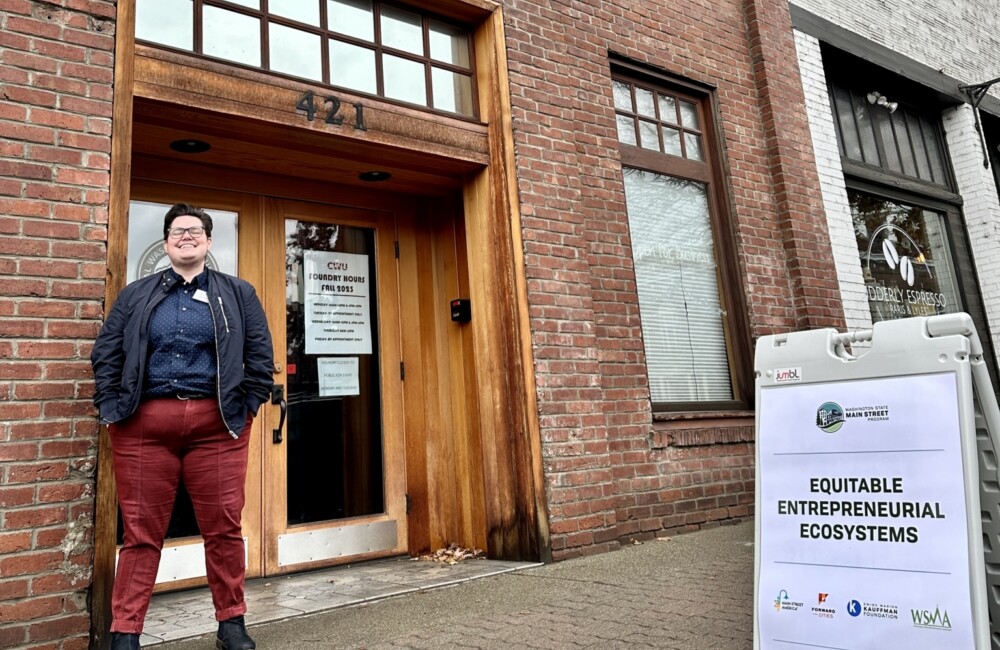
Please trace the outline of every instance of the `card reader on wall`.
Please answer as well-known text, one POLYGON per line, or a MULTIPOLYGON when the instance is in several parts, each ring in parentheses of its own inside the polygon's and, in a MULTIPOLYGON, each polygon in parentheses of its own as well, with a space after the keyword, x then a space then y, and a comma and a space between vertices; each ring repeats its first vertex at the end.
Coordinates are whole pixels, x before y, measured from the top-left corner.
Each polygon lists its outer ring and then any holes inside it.
POLYGON ((450 302, 451 316, 451 320, 455 322, 467 322, 471 320, 471 307, 470 300, 466 299, 455 299, 450 302))

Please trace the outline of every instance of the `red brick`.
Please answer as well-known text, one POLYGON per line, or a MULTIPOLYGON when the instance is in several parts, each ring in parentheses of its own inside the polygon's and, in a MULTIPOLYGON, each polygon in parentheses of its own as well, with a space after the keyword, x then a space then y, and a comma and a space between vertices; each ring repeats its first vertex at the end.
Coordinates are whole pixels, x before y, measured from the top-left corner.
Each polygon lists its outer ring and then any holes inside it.
MULTIPOLYGON (((6 28, 12 31, 52 39, 59 39, 61 34, 62 29, 59 25, 44 21, 14 16, 10 16, 6 22, 6 28)), ((39 44, 45 41, 38 40, 39 44)), ((62 58, 60 55, 55 58, 62 58)))
MULTIPOLYGON (((11 466, 8 470, 8 478, 9 484, 26 483, 35 483, 41 481, 47 481, 65 479, 69 474, 68 464, 64 462, 46 462, 11 466)), ((8 519, 8 528, 10 528, 10 523, 8 519)))
POLYGON ((73 458, 96 453, 96 440, 75 439, 73 440, 53 440, 41 443, 41 458, 73 458))
POLYGON ((44 322, 40 320, 12 319, 3 319, 2 325, 5 336, 24 338, 35 337, 39 337, 43 335, 45 327, 44 322))
POLYGON ((39 457, 39 445, 31 443, 5 443, 0 445, 0 461, 29 460, 37 460, 39 457))
MULTIPOLYGON (((61 640, 70 638, 74 636, 87 635, 90 628, 90 617, 86 613, 60 617, 56 619, 32 624, 28 629, 29 639, 33 642, 52 640, 61 640)), ((65 644, 61 644, 62 650, 68 650, 65 644)), ((79 588, 77 584, 71 581, 72 587, 79 588)), ((33 588, 36 581, 33 581, 33 588)))
MULTIPOLYGON (((12 510, 4 515, 4 524, 8 530, 17 530, 23 528, 40 528, 66 522, 66 508, 62 506, 50 506, 44 508, 40 507, 18 510, 12 510)), ((3 575, 10 575, 5 570, 3 575)), ((4 563, 0 563, 1 568, 4 563)))
POLYGON ((79 224, 61 222, 25 220, 23 224, 23 232, 25 236, 54 238, 63 239, 78 239, 80 236, 80 228, 79 224))
POLYGON ((65 483, 67 484, 49 485, 43 485, 38 488, 38 502, 43 504, 48 503, 64 503, 78 500, 92 495, 92 489, 93 485, 90 483, 65 483))
POLYGON ((14 397, 18 400, 45 400, 75 397, 75 384, 68 382, 57 382, 45 381, 35 383, 31 382, 18 382, 14 388, 14 397))
POLYGON ((0 295, 29 296, 44 296, 47 292, 47 282, 43 280, 13 279, 7 279, 0 284, 0 295))
POLYGON ((19 422, 14 422, 10 424, 10 440, 28 440, 38 438, 45 438, 64 437, 70 435, 70 426, 68 421, 63 421, 48 419, 44 420, 19 422))
POLYGON ((66 362, 49 362, 45 364, 45 377, 50 380, 69 379, 90 379, 93 375, 89 361, 68 361, 66 362))
POLYGON ((21 316, 38 317, 71 318, 76 314, 76 304, 72 302, 51 300, 41 301, 33 301, 23 300, 18 302, 18 312, 21 316))
POLYGON ((0 508, 8 509, 31 505, 34 500, 35 495, 35 491, 33 487, 22 487, 10 488, 0 487, 0 508))
MULTIPOLYGON (((55 615, 61 613, 62 609, 61 596, 48 596, 46 597, 29 599, 13 603, 5 603, 4 607, 0 609, 0 624, 18 621, 29 621, 55 615)), ((38 556, 21 556, 10 558, 0 559, 0 568, 4 575, 21 575, 35 571, 18 572, 22 567, 20 563, 27 565, 36 565, 41 562, 32 558, 38 556), (12 571, 8 574, 8 567, 12 571)), ((58 553, 44 554, 51 565, 43 568, 54 568, 60 559, 58 553), (54 556, 55 562, 50 562, 54 556)))
POLYGON ((70 358, 75 356, 75 348, 73 343, 65 342, 29 341, 17 343, 17 357, 20 359, 63 359, 70 358))
POLYGON ((0 420, 12 421, 15 420, 24 420, 36 418, 41 415, 41 405, 36 403, 8 402, 0 403, 0 420))
MULTIPOLYGON (((100 323, 89 321, 50 321, 46 329, 47 335, 52 338, 73 338, 94 339, 100 328, 100 323)), ((103 286, 100 286, 100 291, 99 295, 103 295, 103 286)))
POLYGON ((98 299, 104 297, 105 291, 105 286, 103 282, 86 281, 72 282, 53 281, 50 293, 52 297, 75 298, 87 298, 98 299))
MULTIPOLYGON (((20 579, 0 581, 0 602, 26 597, 29 592, 29 584, 28 580, 22 578, 20 579)), ((6 636, 5 633, 12 631, 10 628, 0 628, 0 647, 8 648, 18 644, 10 641, 14 639, 20 640, 22 636, 6 636), (4 643, 6 638, 9 643, 4 643)), ((4 552, 3 547, 2 535, 0 538, 0 553, 4 552)), ((28 533, 18 533, 18 535, 24 535, 26 539, 29 537, 28 533)), ((12 549, 15 550, 24 550, 22 549, 12 549)))
POLYGON ((0 122, 0 138, 4 138, 12 140, 20 140, 48 144, 54 144, 56 139, 55 130, 50 127, 42 127, 19 123, 0 122))
POLYGON ((28 179, 35 179, 48 180, 52 178, 52 167, 45 165, 21 162, 0 160, 0 175, 17 178, 28 179))

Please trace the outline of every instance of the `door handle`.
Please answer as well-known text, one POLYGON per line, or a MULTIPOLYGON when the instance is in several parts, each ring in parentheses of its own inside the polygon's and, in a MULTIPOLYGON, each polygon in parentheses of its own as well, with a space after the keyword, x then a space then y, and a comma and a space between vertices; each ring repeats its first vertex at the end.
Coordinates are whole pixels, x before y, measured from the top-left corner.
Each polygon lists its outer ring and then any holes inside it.
POLYGON ((287 403, 284 397, 284 387, 280 384, 274 384, 272 388, 271 403, 280 407, 280 414, 278 427, 273 430, 272 439, 273 444, 279 444, 283 441, 282 432, 287 414, 287 403))

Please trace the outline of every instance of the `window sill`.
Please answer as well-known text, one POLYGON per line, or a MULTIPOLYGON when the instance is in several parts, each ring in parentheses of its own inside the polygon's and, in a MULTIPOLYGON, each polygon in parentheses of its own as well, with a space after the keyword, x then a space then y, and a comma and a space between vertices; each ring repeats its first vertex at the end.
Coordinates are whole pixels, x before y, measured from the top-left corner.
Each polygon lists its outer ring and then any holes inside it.
POLYGON ((665 449, 671 447, 687 447, 754 442, 755 433, 754 410, 734 411, 658 413, 653 414, 653 428, 651 436, 651 448, 656 449, 665 449))

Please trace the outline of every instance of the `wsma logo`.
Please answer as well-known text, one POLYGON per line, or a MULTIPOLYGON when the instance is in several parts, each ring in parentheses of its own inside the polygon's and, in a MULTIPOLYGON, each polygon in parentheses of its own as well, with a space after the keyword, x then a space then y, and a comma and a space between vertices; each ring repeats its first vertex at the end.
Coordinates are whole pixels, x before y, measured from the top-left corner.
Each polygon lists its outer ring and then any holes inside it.
POLYGON ((911 609, 911 614, 914 626, 916 627, 951 631, 951 627, 950 620, 946 609, 942 612, 937 605, 935 611, 911 609))

